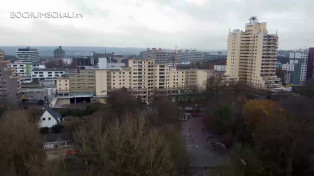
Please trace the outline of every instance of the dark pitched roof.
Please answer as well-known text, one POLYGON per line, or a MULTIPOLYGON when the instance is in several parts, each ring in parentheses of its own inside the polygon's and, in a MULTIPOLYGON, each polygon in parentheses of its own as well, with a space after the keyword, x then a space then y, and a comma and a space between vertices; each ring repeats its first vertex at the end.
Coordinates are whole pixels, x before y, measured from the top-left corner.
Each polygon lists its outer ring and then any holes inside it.
POLYGON ((60 122, 61 116, 60 114, 56 112, 48 106, 47 105, 46 110, 58 121, 56 122, 60 122))

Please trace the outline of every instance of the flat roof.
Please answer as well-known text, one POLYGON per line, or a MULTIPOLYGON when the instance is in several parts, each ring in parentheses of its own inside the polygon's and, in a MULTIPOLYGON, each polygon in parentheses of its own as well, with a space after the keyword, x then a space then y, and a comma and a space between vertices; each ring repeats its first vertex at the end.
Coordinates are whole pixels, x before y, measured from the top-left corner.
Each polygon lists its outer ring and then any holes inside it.
POLYGON ((64 68, 36 68, 32 69, 32 71, 66 71, 66 69, 64 68))

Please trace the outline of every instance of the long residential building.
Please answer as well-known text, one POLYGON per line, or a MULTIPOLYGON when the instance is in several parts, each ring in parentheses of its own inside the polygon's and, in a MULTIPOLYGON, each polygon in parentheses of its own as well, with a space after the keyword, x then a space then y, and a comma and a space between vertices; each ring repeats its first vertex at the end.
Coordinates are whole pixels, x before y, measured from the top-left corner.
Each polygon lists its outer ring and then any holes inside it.
POLYGON ((67 74, 67 70, 63 68, 33 68, 31 72, 31 76, 32 80, 34 80, 36 79, 40 81, 41 80, 56 80, 56 79, 61 77, 66 74, 67 74))
POLYGON ((236 29, 229 33, 228 40, 227 65, 226 70, 227 76, 236 80, 245 82, 249 85, 255 88, 262 89, 272 90, 277 89, 281 87, 280 79, 277 78, 276 73, 276 65, 278 45, 278 34, 268 34, 266 23, 267 22, 259 23, 256 17, 250 18, 250 22, 245 25, 245 31, 243 31, 236 29))
POLYGON ((32 81, 31 73, 34 68, 38 68, 42 69, 46 68, 45 65, 44 65, 37 63, 23 63, 20 61, 15 61, 15 62, 10 64, 10 67, 15 69, 17 74, 21 76, 21 82, 24 83, 31 83, 32 81))
POLYGON ((175 55, 175 51, 173 50, 163 49, 159 48, 159 49, 154 48, 150 49, 149 48, 145 51, 141 52, 140 53, 141 58, 149 59, 153 59, 156 63, 173 63, 174 61, 175 55))
POLYGON ((154 59, 132 59, 128 63, 129 67, 123 67, 119 69, 87 69, 79 70, 78 72, 69 74, 68 78, 64 77, 57 80, 57 92, 61 98, 68 98, 72 100, 68 101, 62 100, 62 104, 70 103, 74 103, 82 101, 97 101, 104 102, 110 91, 117 90, 123 88, 125 88, 132 92, 133 96, 139 98, 144 102, 153 102, 153 96, 183 94, 192 91, 205 91, 207 79, 214 74, 214 70, 203 70, 193 69, 179 70, 168 66, 168 64, 157 64, 154 59))
POLYGON ((181 49, 183 50, 178 50, 177 56, 178 58, 179 63, 180 62, 196 62, 203 61, 204 59, 204 52, 202 52, 195 50, 187 50, 187 49, 185 50, 181 49))

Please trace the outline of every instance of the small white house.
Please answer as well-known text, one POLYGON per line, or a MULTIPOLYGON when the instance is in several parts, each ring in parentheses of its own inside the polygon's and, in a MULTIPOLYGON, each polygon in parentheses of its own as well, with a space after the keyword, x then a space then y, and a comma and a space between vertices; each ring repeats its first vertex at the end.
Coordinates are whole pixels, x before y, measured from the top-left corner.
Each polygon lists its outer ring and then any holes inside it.
POLYGON ((60 124, 61 120, 61 115, 58 113, 54 111, 49 107, 48 106, 42 115, 39 119, 38 123, 38 127, 41 128, 47 127, 50 128, 54 126, 55 125, 60 124))

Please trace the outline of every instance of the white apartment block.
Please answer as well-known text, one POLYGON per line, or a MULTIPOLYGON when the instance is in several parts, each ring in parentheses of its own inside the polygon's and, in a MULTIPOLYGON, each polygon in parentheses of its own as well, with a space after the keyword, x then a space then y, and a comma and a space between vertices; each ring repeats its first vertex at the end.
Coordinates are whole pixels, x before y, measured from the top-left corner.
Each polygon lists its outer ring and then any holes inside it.
POLYGON ((243 81, 253 87, 260 89, 265 89, 272 90, 280 88, 281 86, 280 80, 276 77, 276 65, 278 45, 278 34, 268 34, 267 28, 265 22, 261 23, 258 22, 256 17, 251 17, 250 22, 245 25, 245 31, 240 31, 238 28, 229 33, 228 40, 227 65, 226 70, 226 74, 230 79, 234 79, 239 81, 243 81))
POLYGON ((16 69, 16 73, 21 76, 24 77, 31 77, 31 71, 35 68, 43 69, 46 68, 45 65, 40 64, 36 63, 25 64, 19 61, 17 62, 12 63, 14 64, 10 64, 10 68, 11 67, 16 69))
POLYGON ((38 68, 34 68, 31 72, 31 77, 33 81, 34 79, 41 80, 55 80, 62 77, 63 75, 67 74, 67 73, 66 69, 60 68, 48 68, 42 69, 38 68))
POLYGON ((28 64, 20 62, 22 61, 17 61, 12 64, 12 63, 9 65, 10 67, 15 69, 17 74, 21 76, 21 82, 24 83, 31 83, 32 81, 31 75, 31 71, 35 68, 43 69, 46 68, 45 65, 42 65, 38 63, 30 63, 28 64))

